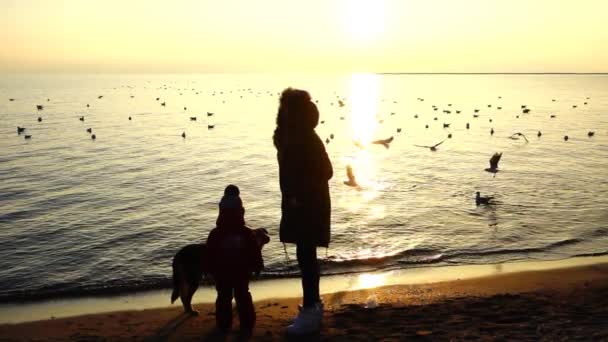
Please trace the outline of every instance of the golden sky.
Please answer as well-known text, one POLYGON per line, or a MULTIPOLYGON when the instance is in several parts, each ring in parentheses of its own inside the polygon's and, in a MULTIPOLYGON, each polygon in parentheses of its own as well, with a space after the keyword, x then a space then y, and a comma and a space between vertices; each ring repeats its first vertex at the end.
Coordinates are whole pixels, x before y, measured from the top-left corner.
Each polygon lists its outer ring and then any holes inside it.
POLYGON ((608 72, 608 0, 271 0, 166 0, 0 0, 0 71, 133 72, 527 72, 608 72))

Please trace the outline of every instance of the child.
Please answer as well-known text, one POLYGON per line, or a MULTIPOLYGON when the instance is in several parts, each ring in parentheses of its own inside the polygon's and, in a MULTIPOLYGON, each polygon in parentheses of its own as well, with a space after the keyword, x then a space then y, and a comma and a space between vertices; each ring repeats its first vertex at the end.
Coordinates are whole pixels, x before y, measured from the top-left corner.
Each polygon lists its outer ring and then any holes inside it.
POLYGON ((241 334, 250 335, 255 323, 255 313, 250 292, 248 288, 249 280, 253 271, 257 274, 263 269, 263 261, 260 248, 256 242, 252 230, 245 225, 244 216, 244 209, 239 195, 241 191, 234 185, 229 185, 225 188, 224 195, 219 204, 219 213, 216 224, 216 228, 210 232, 207 241, 207 260, 209 260, 209 272, 215 280, 217 293, 216 306, 216 320, 217 328, 223 332, 228 332, 232 324, 232 298, 235 298, 239 316, 241 334))

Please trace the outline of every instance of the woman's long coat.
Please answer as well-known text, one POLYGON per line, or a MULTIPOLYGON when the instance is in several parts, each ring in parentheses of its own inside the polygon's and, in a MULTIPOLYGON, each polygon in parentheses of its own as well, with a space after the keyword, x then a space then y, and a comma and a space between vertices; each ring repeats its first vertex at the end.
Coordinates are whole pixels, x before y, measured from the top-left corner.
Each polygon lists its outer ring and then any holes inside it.
POLYGON ((333 169, 323 143, 314 130, 310 136, 291 144, 278 149, 277 155, 279 166, 280 187, 282 194, 282 215, 280 225, 280 241, 287 243, 296 243, 300 242, 311 243, 319 247, 328 247, 330 240, 330 226, 331 204, 328 181, 333 176, 333 169))

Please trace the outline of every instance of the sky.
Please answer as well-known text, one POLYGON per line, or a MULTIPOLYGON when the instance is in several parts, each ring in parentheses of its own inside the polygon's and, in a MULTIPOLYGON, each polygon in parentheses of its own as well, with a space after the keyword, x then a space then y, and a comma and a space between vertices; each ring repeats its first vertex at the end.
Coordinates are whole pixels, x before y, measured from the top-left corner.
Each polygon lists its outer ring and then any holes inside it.
POLYGON ((270 0, 175 0, 171 1, 149 0, 0 0, 0 72, 205 72, 237 73, 280 72, 537 72, 608 72, 608 0, 270 0))

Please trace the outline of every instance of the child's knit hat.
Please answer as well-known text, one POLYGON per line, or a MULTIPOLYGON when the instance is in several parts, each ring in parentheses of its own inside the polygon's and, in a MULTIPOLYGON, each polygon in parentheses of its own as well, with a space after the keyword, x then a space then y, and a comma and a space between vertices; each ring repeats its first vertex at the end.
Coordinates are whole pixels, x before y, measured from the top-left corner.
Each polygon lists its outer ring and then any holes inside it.
POLYGON ((240 191, 238 187, 231 184, 226 187, 224 191, 224 195, 221 200, 219 204, 219 210, 229 209, 233 209, 242 208, 242 201, 240 197, 240 191))

